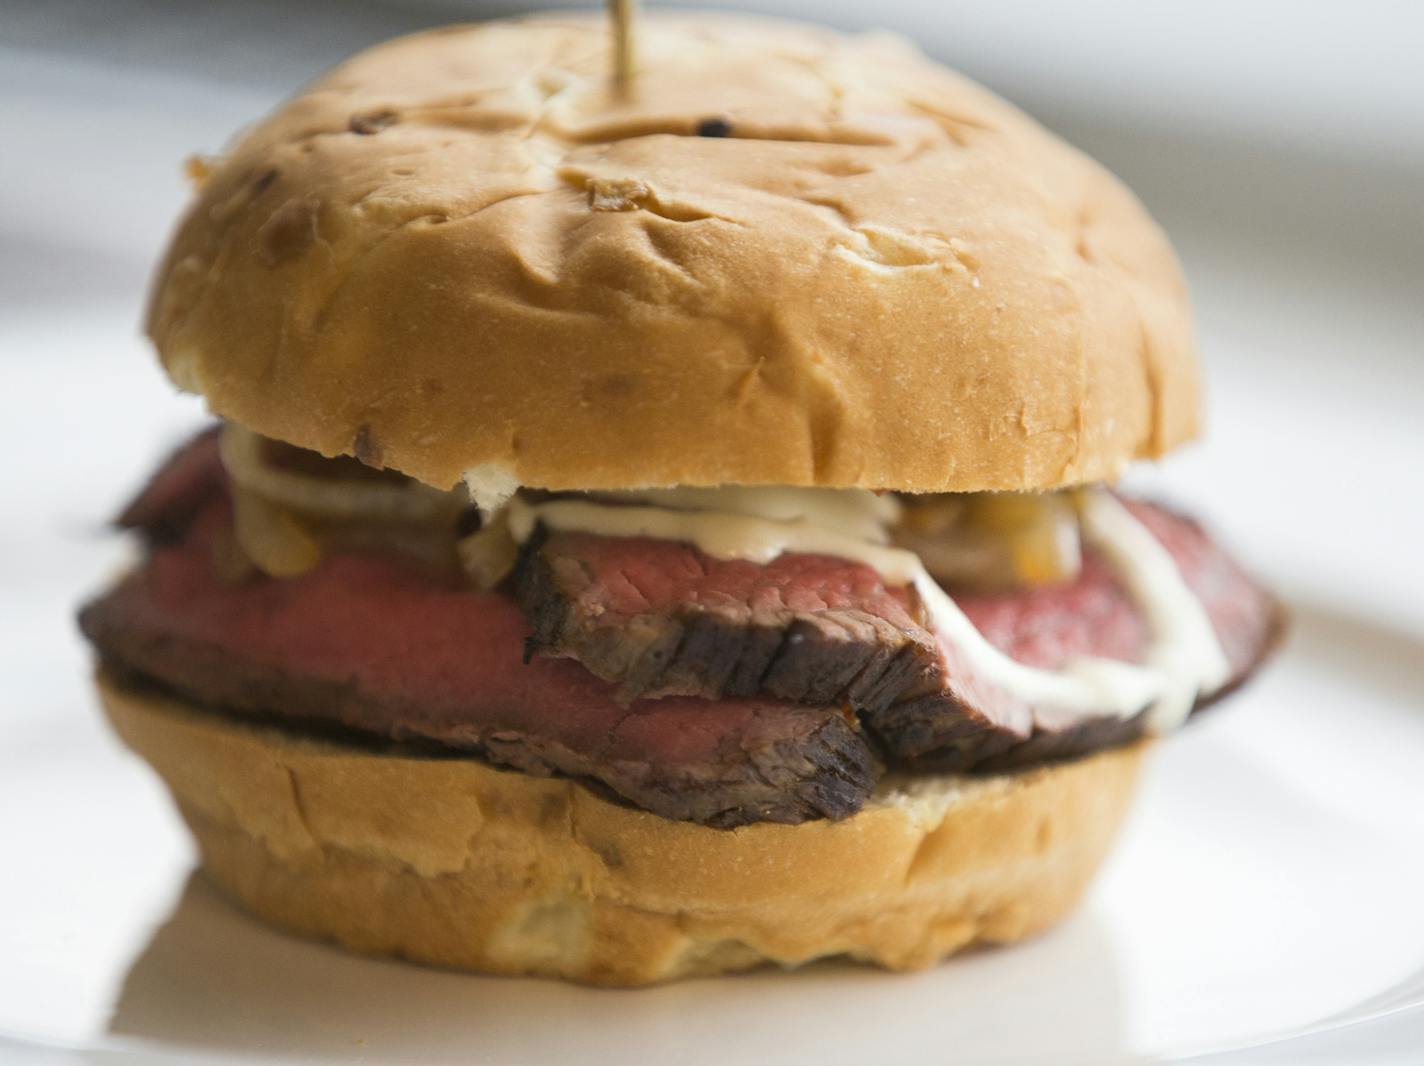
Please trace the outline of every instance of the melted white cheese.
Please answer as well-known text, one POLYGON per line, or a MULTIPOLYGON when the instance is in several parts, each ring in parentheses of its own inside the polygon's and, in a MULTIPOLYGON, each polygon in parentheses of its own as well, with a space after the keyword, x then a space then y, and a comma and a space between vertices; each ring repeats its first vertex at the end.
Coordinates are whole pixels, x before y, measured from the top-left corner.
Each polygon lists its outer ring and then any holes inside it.
POLYGON ((915 553, 886 545, 885 523, 894 519, 895 501, 870 494, 815 490, 737 488, 654 490, 616 495, 629 504, 610 504, 587 498, 562 498, 536 503, 515 496, 508 504, 509 528, 516 541, 523 542, 540 522, 554 530, 622 537, 643 536, 688 542, 712 557, 767 563, 786 551, 832 555, 865 564, 878 572, 889 585, 913 585, 925 606, 935 630, 954 646, 975 675, 1025 702, 1077 714, 1132 716, 1149 707, 1148 728, 1162 732, 1181 723, 1199 692, 1210 692, 1227 680, 1227 663, 1203 608, 1185 584, 1171 556, 1114 496, 1100 489, 1078 493, 1084 535, 1116 566, 1147 621, 1153 638, 1142 665, 1097 657, 1078 657, 1059 670, 1046 670, 1019 663, 992 645, 929 574, 915 553))

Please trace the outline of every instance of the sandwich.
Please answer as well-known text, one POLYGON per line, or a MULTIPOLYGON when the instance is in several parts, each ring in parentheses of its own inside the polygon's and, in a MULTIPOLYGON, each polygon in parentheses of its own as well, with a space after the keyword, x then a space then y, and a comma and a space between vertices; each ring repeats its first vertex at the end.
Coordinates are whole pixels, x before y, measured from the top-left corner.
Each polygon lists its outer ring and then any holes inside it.
POLYGON ((564 16, 495 21, 409 36, 357 54, 193 171, 197 191, 156 274, 146 328, 174 385, 203 396, 216 421, 170 455, 117 520, 143 547, 137 565, 81 610, 104 709, 119 737, 158 771, 195 838, 206 877, 242 908, 296 934, 445 967, 624 986, 837 956, 898 970, 924 967, 971 945, 1013 942, 1047 929, 1073 909, 1108 850, 1152 745, 1252 677, 1283 630, 1279 604, 1189 516, 1116 487, 1130 463, 1159 457, 1198 433, 1200 376, 1186 291, 1168 240, 1120 182, 1008 104, 894 39, 728 15, 648 17, 627 85, 610 78, 610 36, 598 19, 564 16))

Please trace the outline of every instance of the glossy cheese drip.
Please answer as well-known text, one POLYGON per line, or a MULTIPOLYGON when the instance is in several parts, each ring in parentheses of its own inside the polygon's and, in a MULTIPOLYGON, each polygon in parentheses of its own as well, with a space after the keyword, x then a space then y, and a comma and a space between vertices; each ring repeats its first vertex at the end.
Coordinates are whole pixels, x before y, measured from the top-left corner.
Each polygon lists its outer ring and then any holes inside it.
POLYGON ((1173 729, 1184 719, 1199 693, 1211 693, 1227 679, 1227 662, 1204 610, 1185 583, 1170 555, 1115 497, 1100 489, 1077 493, 1084 536, 1110 560, 1144 614, 1153 637, 1143 664, 1080 656, 1060 670, 1046 670, 1019 663, 989 643, 910 551, 885 545, 884 523, 894 517, 887 503, 867 492, 856 498, 837 490, 713 489, 618 494, 627 504, 610 504, 587 498, 562 498, 536 503, 515 496, 508 504, 509 529, 517 541, 524 542, 540 522, 552 530, 620 537, 644 536, 690 543, 712 557, 768 563, 784 552, 823 554, 849 559, 875 569, 889 585, 912 585, 926 607, 935 632, 954 645, 978 676, 1026 702, 1085 715, 1130 717, 1148 708, 1148 727, 1157 732, 1173 729))

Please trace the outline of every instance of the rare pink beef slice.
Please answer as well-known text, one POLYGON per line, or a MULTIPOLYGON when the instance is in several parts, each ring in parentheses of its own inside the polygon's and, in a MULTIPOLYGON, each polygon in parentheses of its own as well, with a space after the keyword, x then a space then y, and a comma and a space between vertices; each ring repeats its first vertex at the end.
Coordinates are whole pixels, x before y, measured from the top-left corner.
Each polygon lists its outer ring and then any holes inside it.
POLYGON ((218 445, 219 425, 213 425, 198 433, 171 452, 138 496, 129 503, 115 521, 119 528, 141 530, 150 540, 165 541, 179 539, 204 506, 224 493, 225 476, 218 445))
MULTIPOLYGON (((1067 715, 1051 707, 1031 706, 979 680, 957 649, 928 630, 908 589, 887 587, 875 571, 852 560, 792 553, 765 564, 711 558, 687 543, 545 531, 527 546, 515 574, 516 594, 534 629, 526 650, 533 657, 569 656, 617 686, 621 700, 697 695, 715 699, 767 696, 797 702, 848 707, 861 717, 893 764, 939 770, 993 769, 1077 754, 1133 739, 1144 730, 1143 716, 1067 715)), ((1104 561, 1090 551, 1076 580, 1053 586, 956 595, 955 600, 991 643, 1026 664, 1055 669, 1077 654, 1137 661, 1149 638, 1140 613, 1104 561)), ((1232 688, 1256 668, 1277 640, 1281 620, 1278 605, 1192 522, 1161 507, 1129 500, 1129 506, 1166 547, 1205 606, 1233 666, 1232 688)))

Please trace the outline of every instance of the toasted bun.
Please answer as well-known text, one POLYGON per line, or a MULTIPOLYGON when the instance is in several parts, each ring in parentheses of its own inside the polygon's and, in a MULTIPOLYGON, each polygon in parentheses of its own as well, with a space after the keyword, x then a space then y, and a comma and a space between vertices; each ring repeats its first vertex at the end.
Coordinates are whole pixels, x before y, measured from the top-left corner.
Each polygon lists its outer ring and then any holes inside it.
POLYGON ((175 700, 129 690, 100 675, 99 686, 109 718, 126 743, 162 775, 198 842, 207 874, 242 906, 276 925, 352 948, 466 970, 556 976, 600 984, 634 985, 775 963, 790 967, 825 956, 845 956, 895 969, 920 968, 975 943, 1015 941, 1053 925, 1072 907, 1101 861, 1131 797, 1144 746, 1113 750, 1065 765, 991 778, 929 777, 883 785, 862 812, 843 821, 720 830, 674 821, 608 802, 576 782, 495 769, 475 759, 423 758, 313 740, 190 708, 175 700))
POLYGON ((728 16, 647 15, 641 23, 633 97, 609 97, 609 31, 600 18, 552 17, 453 28, 394 41, 346 61, 240 140, 205 180, 157 276, 148 328, 175 383, 203 394, 214 411, 262 433, 328 454, 351 453, 447 488, 473 468, 477 482, 567 489, 747 483, 942 491, 1045 488, 1114 478, 1131 459, 1157 456, 1196 433, 1199 377, 1182 277, 1166 240, 1136 200, 1108 173, 996 97, 887 36, 846 37, 798 25, 728 16))

